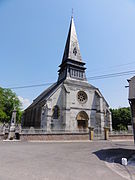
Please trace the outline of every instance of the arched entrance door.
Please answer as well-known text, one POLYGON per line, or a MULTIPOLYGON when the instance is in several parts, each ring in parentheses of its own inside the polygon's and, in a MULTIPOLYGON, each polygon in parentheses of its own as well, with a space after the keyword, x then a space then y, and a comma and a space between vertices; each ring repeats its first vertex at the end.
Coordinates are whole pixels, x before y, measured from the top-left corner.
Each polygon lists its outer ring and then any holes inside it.
POLYGON ((89 118, 86 112, 84 111, 80 111, 82 112, 79 112, 76 118, 77 120, 78 128, 80 129, 84 129, 88 128, 88 122, 89 118))

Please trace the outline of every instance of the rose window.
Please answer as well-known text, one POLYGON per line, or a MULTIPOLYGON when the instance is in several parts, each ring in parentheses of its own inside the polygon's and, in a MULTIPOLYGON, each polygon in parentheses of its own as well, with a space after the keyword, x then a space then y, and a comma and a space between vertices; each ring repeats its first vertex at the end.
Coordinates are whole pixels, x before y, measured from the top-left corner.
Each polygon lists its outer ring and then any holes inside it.
POLYGON ((85 103, 87 100, 87 94, 83 91, 79 91, 77 95, 77 98, 80 103, 85 103))

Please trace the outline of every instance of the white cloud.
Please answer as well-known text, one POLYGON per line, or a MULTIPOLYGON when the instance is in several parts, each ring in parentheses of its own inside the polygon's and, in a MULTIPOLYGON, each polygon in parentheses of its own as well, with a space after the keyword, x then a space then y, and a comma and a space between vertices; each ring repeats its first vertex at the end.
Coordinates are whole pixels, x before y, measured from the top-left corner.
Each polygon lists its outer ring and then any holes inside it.
POLYGON ((22 108, 23 110, 27 108, 31 103, 29 99, 21 97, 22 96, 18 96, 19 99, 22 104, 22 108))

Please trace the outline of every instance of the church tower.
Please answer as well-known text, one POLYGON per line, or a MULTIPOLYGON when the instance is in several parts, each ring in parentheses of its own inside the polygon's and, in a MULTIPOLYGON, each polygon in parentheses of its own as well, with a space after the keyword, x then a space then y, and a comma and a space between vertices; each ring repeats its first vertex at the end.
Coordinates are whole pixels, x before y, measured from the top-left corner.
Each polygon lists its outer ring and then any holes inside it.
POLYGON ((61 81, 67 78, 72 79, 76 79, 86 81, 85 69, 87 69, 83 66, 86 64, 82 61, 82 58, 80 52, 79 43, 78 41, 75 27, 73 17, 71 19, 70 26, 66 43, 61 65, 59 66, 60 68, 58 72, 59 72, 58 82, 59 81, 61 81))

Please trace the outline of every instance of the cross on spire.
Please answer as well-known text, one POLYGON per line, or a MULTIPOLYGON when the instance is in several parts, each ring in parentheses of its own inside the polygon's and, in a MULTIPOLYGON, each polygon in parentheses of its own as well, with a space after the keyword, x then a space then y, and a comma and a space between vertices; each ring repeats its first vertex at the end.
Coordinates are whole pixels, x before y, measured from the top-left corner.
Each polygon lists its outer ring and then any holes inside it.
POLYGON ((71 17, 73 18, 73 14, 74 12, 72 7, 72 13, 71 17))

